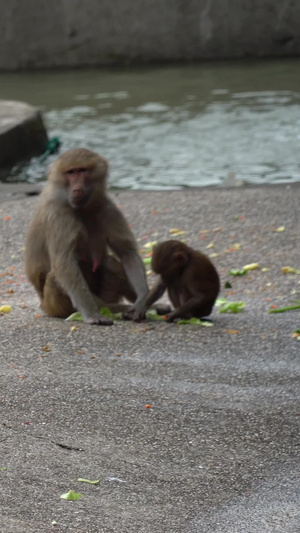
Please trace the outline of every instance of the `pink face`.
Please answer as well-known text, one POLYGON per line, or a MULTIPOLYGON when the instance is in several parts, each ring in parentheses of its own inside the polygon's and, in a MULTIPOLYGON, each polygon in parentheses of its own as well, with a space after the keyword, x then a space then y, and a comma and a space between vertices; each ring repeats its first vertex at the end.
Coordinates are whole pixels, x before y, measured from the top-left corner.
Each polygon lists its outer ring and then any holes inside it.
POLYGON ((82 167, 78 168, 72 168, 66 171, 65 175, 67 179, 68 189, 68 196, 71 207, 78 208, 82 207, 88 202, 92 189, 92 184, 91 169, 87 168, 82 167))

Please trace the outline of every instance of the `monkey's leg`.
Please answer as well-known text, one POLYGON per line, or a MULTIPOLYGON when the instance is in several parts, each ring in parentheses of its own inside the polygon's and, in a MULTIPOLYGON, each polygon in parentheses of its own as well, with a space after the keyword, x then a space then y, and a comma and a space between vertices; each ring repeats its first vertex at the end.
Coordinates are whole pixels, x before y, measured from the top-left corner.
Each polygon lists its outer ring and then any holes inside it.
POLYGON ((119 302, 124 296, 129 302, 134 302, 136 299, 136 294, 128 279, 123 266, 114 256, 107 255, 104 260, 99 273, 100 279, 97 294, 104 302, 115 303, 119 302))
POLYGON ((41 308, 49 315, 53 317, 66 318, 75 311, 71 301, 67 294, 63 291, 57 283, 54 276, 51 272, 47 275, 46 279, 41 300, 41 308))
POLYGON ((168 315, 167 322, 173 322, 175 318, 180 318, 189 319, 195 317, 202 318, 208 316, 211 312, 213 307, 213 303, 209 300, 203 296, 198 297, 193 297, 186 301, 184 304, 177 307, 168 315))
POLYGON ((103 260, 100 266, 93 272, 93 267, 92 262, 80 261, 79 265, 82 273, 97 304, 98 310, 100 310, 103 306, 109 308, 111 312, 115 313, 122 312, 126 312, 130 306, 125 304, 119 303, 123 297, 135 299, 135 293, 128 281, 122 265, 115 257, 107 255, 103 260))
POLYGON ((107 255, 100 266, 96 271, 92 272, 92 265, 82 262, 80 263, 80 267, 96 302, 99 310, 103 307, 108 307, 112 313, 127 312, 130 306, 127 304, 120 303, 123 297, 130 299, 135 300, 135 293, 128 281, 122 265, 114 256, 107 255))

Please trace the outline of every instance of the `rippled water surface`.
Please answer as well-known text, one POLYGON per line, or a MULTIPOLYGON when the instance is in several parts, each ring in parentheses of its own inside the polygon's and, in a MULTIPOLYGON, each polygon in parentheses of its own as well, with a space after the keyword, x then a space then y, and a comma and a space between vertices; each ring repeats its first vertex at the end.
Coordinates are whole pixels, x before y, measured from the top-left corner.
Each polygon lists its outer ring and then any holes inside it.
MULTIPOLYGON (((110 185, 138 189, 180 188, 185 186, 230 185, 239 182, 256 184, 300 182, 300 63, 297 59, 279 61, 206 63, 190 66, 176 66, 122 70, 87 70, 0 75, 0 98, 22 100, 41 107, 50 136, 58 135, 62 142, 62 149, 83 146, 99 152, 110 160, 110 185)), ((11 179, 34 181, 45 178, 45 166, 37 159, 11 179)))

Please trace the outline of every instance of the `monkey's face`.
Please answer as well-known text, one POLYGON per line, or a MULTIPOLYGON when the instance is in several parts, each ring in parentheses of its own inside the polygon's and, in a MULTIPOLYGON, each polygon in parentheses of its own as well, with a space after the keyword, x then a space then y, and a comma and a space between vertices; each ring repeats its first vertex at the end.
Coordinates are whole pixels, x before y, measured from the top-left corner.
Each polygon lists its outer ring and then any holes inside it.
POLYGON ((50 166, 48 180, 53 185, 52 189, 55 196, 59 196, 63 201, 67 201, 71 207, 77 210, 89 208, 92 204, 96 204, 104 198, 106 186, 106 180, 108 169, 107 161, 102 157, 86 149, 73 149, 66 152, 59 157, 57 161, 50 166))
POLYGON ((88 204, 94 187, 95 187, 91 169, 83 167, 78 168, 70 168, 64 173, 67 190, 68 200, 72 208, 81 208, 88 204))

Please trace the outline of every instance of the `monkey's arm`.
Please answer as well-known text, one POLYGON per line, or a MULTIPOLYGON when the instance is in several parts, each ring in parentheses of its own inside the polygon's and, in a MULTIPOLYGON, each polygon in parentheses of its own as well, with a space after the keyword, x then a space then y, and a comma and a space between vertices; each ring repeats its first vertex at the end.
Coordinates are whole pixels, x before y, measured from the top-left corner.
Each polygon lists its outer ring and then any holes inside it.
POLYGON ((154 285, 150 290, 145 300, 144 304, 145 310, 146 310, 161 297, 162 297, 167 287, 166 286, 161 277, 161 276, 158 275, 157 277, 154 285))
POLYGON ((56 265, 56 268, 54 269, 55 275, 64 291, 67 293, 72 302, 74 308, 78 310, 82 315, 85 323, 101 325, 112 325, 113 321, 101 315, 99 312, 98 306, 79 268, 74 259, 69 262, 65 262, 56 265))
POLYGON ((128 278, 137 295, 137 298, 132 308, 136 311, 142 308, 142 304, 148 292, 148 289, 145 272, 144 265, 137 251, 131 250, 132 251, 127 251, 120 256, 120 259, 123 265, 128 278))
POLYGON ((135 239, 123 215, 112 202, 108 199, 107 210, 107 229, 108 243, 111 249, 116 253, 123 265, 128 278, 137 295, 136 301, 131 309, 132 318, 137 321, 143 319, 143 304, 148 293, 148 289, 144 265, 139 255, 135 239))

